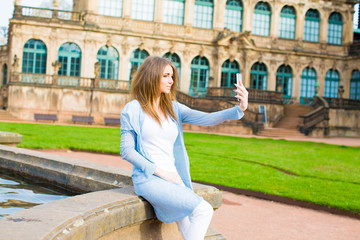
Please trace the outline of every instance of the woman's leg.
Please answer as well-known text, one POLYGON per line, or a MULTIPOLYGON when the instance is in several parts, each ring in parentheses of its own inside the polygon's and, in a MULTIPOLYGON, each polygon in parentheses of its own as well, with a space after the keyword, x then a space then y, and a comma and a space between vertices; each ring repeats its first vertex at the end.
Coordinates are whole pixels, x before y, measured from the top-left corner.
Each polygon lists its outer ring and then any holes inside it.
POLYGON ((212 218, 213 213, 213 209, 211 205, 203 199, 200 203, 189 216, 177 221, 178 226, 185 240, 203 240, 204 238, 212 218))

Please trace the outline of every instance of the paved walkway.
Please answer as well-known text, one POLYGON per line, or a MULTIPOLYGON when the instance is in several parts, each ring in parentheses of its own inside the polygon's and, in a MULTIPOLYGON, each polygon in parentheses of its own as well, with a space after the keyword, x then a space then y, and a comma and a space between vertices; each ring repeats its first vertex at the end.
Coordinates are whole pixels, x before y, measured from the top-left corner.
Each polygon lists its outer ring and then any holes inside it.
MULTIPOLYGON (((334 240, 360 240, 360 220, 335 215, 324 212, 317 211, 254 198, 235 194, 229 192, 223 191, 223 203, 221 207, 215 211, 211 225, 225 236, 229 240, 334 240)), ((119 156, 93 153, 79 152, 75 152, 63 150, 40 150, 48 153, 80 159, 85 161, 94 162, 120 168, 131 169, 131 165, 119 156)))

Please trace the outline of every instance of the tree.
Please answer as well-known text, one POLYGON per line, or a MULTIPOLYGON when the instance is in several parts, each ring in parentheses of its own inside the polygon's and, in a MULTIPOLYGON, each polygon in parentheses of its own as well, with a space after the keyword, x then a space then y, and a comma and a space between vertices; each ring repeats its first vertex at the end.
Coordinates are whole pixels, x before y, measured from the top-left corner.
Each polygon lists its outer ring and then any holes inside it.
POLYGON ((0 28, 0 45, 6 45, 8 37, 8 28, 7 26, 3 26, 1 27, 0 28))

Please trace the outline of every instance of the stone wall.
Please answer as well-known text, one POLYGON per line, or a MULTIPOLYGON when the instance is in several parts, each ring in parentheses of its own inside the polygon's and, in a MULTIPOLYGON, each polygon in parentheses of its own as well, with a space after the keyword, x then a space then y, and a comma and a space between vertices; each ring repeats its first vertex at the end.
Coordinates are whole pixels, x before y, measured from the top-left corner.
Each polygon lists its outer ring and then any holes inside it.
POLYGON ((27 120, 34 120, 34 113, 57 114, 60 122, 71 122, 72 115, 93 116, 96 124, 103 124, 103 117, 110 117, 119 118, 121 110, 130 99, 129 93, 111 90, 94 90, 71 87, 48 86, 21 84, 11 84, 9 87, 9 94, 8 111, 12 114, 20 119, 27 120))
POLYGON ((358 110, 354 110, 334 109, 330 109, 329 112, 329 136, 331 137, 335 136, 358 137, 360 136, 360 111, 358 110))

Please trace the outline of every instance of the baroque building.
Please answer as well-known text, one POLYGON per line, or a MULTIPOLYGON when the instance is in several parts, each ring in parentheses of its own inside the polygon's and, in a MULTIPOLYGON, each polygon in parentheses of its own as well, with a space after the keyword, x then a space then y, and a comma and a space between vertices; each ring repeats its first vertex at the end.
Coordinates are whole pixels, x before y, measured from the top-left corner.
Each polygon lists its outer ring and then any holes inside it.
POLYGON ((8 44, 1 49, 0 61, 2 70, 1 83, 5 84, 10 81, 45 83, 49 81, 64 85, 81 86, 89 85, 92 79, 97 79, 94 84, 99 87, 127 90, 131 81, 131 76, 149 54, 170 57, 178 69, 180 77, 179 90, 194 97, 204 97, 210 88, 231 88, 235 81, 235 74, 240 72, 246 88, 261 91, 282 93, 285 103, 309 104, 316 95, 332 98, 340 98, 360 99, 360 44, 354 42, 354 28, 353 17, 355 4, 359 5, 358 0, 323 0, 309 1, 291 0, 287 1, 227 0, 74 0, 72 11, 58 10, 58 0, 53 0, 54 9, 44 9, 21 6, 21 0, 16 0, 14 13, 9 25, 8 44), (48 76, 57 76, 50 80, 48 76))

